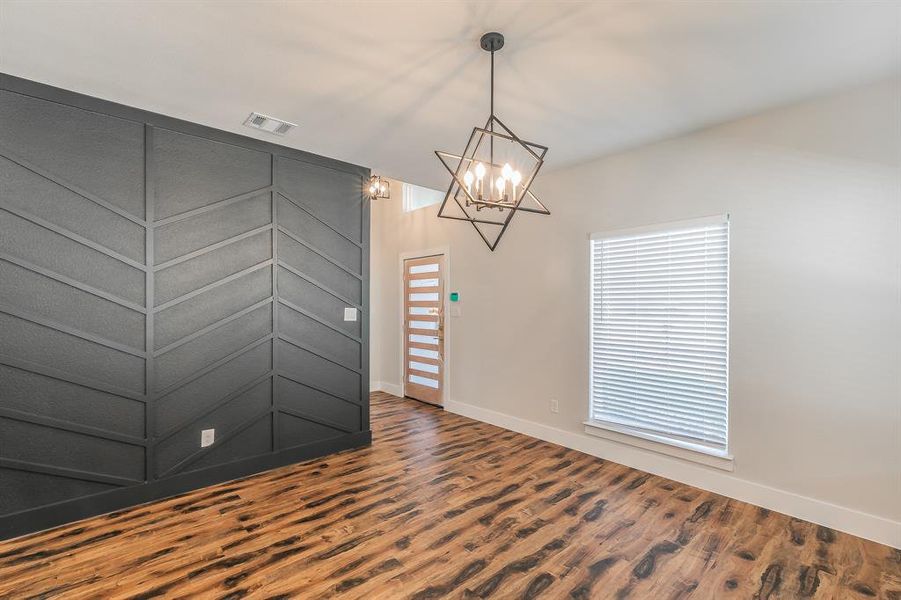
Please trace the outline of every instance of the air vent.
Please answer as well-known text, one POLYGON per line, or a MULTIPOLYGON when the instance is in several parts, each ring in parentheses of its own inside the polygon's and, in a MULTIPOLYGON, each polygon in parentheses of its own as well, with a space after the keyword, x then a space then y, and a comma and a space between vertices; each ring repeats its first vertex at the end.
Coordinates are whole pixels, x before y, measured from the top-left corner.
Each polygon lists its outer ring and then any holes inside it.
POLYGON ((277 135, 284 135, 298 125, 255 112, 253 111, 245 121, 243 125, 277 135))

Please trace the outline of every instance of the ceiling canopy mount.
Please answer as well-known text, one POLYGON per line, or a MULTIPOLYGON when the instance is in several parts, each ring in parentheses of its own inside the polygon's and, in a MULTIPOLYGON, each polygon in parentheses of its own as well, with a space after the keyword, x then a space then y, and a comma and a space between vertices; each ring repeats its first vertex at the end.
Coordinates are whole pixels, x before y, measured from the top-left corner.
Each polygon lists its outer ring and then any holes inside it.
POLYGON ((503 34, 496 32, 488 32, 483 35, 480 40, 480 45, 483 50, 490 52, 494 52, 503 48, 505 40, 503 34))

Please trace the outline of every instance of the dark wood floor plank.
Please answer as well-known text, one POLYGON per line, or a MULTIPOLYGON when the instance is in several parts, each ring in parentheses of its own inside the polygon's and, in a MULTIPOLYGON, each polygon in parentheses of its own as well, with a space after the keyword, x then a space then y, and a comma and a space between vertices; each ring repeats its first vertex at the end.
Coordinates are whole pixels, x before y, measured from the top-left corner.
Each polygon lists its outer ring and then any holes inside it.
POLYGON ((376 392, 372 397, 373 446, 299 464, 0 543, 0 598, 179 598, 569 598, 574 600, 593 598, 901 598, 901 551, 864 540, 411 401, 376 392))

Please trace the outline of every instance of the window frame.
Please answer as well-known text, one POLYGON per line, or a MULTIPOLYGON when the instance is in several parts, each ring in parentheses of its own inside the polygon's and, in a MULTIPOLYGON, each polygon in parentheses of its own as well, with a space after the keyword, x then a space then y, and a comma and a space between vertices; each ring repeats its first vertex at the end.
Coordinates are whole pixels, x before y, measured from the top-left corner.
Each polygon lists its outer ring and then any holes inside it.
POLYGON ((412 184, 405 182, 401 182, 401 195, 402 213, 409 214, 433 206, 439 205, 444 198, 444 192, 423 186, 412 184), (424 204, 414 207, 410 207, 414 189, 423 190, 434 193, 435 199, 426 204, 424 204))
POLYGON ((589 283, 588 288, 588 369, 587 418, 583 423, 586 433, 594 436, 729 471, 734 469, 734 458, 730 452, 731 429, 729 384, 731 312, 730 308, 731 252, 732 233, 729 214, 719 215, 660 223, 636 227, 595 232, 589 235, 588 246, 589 283), (724 448, 718 448, 702 443, 613 422, 593 419, 594 349, 593 332, 595 327, 596 317, 594 309, 595 293, 593 275, 593 241, 647 234, 660 233, 681 229, 727 224, 726 253, 726 358, 725 362, 726 384, 726 443, 724 448))

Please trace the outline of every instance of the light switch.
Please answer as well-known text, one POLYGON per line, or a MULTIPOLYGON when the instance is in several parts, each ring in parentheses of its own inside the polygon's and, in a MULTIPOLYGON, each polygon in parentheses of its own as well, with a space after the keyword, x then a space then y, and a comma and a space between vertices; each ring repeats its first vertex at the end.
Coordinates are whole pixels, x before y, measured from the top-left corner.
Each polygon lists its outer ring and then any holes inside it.
POLYGON ((452 305, 450 308, 450 316, 453 317, 461 317, 462 315, 462 307, 457 305, 452 305))
POLYGON ((346 307, 344 310, 344 321, 357 321, 357 309, 352 307, 346 307))
POLYGON ((207 429, 201 431, 201 444, 200 444, 202 448, 210 446, 214 443, 215 439, 215 429, 207 429))

